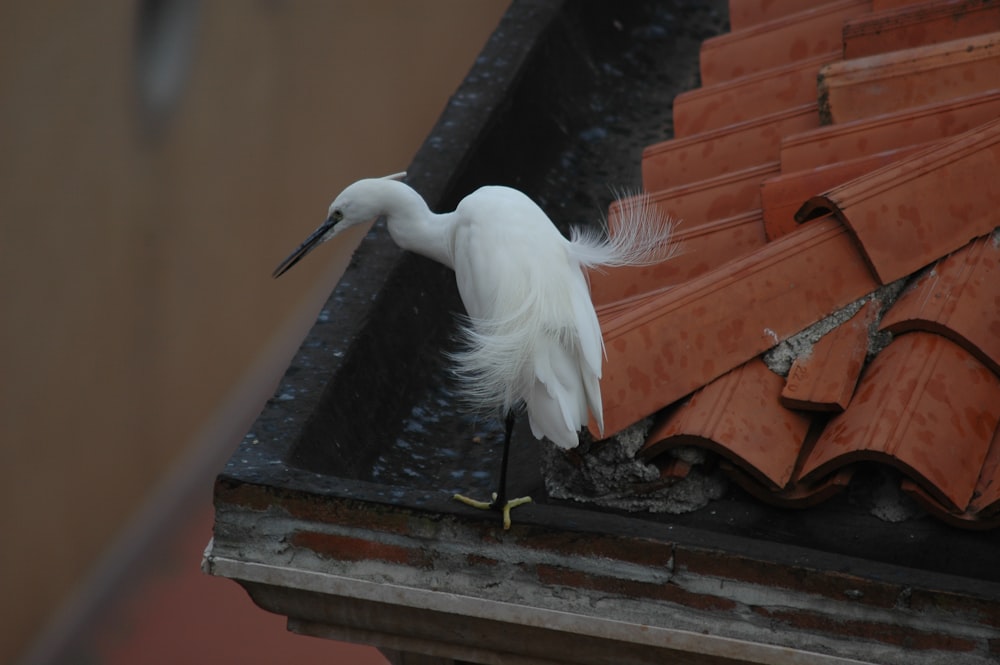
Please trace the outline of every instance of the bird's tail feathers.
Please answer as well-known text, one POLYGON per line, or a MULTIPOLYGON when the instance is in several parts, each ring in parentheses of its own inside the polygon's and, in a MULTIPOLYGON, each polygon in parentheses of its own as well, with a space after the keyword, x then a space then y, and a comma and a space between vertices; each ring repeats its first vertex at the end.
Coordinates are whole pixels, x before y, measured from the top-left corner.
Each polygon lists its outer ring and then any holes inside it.
POLYGON ((616 194, 617 218, 613 228, 606 218, 601 228, 572 229, 570 238, 575 257, 582 264, 589 268, 653 265, 669 259, 676 255, 678 247, 672 236, 675 222, 658 208, 647 193, 630 194, 623 192, 616 194))

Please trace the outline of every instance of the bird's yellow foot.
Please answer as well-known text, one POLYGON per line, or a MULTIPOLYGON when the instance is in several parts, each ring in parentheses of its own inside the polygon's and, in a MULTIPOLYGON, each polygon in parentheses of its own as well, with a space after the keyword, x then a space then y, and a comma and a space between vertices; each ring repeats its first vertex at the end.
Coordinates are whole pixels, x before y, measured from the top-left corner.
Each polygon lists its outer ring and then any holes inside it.
POLYGON ((503 518, 503 525, 505 530, 509 529, 511 525, 510 511, 514 508, 532 502, 531 497, 521 497, 509 500, 501 506, 497 504, 497 494, 493 492, 492 501, 488 502, 475 500, 460 494, 454 494, 454 499, 472 507, 483 510, 500 510, 503 518))

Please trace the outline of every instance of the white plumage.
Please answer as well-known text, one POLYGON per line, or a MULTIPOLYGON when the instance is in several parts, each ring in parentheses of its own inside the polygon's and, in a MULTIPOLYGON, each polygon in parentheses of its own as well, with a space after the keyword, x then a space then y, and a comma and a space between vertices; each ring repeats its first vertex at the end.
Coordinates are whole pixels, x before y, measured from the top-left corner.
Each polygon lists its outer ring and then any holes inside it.
POLYGON ((539 206, 518 190, 497 186, 482 187, 464 198, 453 212, 434 214, 415 190, 393 177, 361 180, 347 187, 331 204, 327 220, 274 271, 277 277, 315 247, 349 227, 384 215, 391 238, 400 246, 453 268, 467 316, 462 333, 463 348, 451 357, 466 398, 475 406, 511 413, 523 402, 535 438, 547 438, 561 448, 576 447, 579 434, 591 414, 603 430, 602 405, 599 383, 602 371, 603 339, 590 295, 586 268, 646 264, 665 259, 670 253, 670 226, 642 196, 621 207, 624 214, 611 237, 589 231, 574 232, 569 240, 562 236, 539 206))

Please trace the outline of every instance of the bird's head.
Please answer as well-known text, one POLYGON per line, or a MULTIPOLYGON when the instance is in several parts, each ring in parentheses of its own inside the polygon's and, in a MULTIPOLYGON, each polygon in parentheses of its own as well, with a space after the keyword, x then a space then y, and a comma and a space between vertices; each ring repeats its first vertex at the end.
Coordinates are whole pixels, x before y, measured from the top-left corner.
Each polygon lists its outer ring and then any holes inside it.
POLYGON ((315 248, 350 227, 374 220, 380 213, 378 196, 373 196, 373 184, 383 180, 403 180, 406 174, 403 172, 377 179, 360 180, 350 185, 341 192, 331 204, 325 221, 303 241, 303 243, 283 260, 273 272, 273 277, 277 278, 291 268, 315 248))

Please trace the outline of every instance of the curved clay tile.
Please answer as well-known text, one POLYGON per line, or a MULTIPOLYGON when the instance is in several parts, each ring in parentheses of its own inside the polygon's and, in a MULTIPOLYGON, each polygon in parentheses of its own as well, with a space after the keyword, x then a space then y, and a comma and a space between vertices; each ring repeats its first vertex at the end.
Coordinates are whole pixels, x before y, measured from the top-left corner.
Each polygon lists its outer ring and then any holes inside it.
POLYGON ((742 0, 729 3, 729 17, 732 31, 742 30, 754 26, 771 21, 812 8, 816 6, 816 0, 742 0))
POLYGON ((786 508, 807 508, 828 500, 848 486, 854 472, 854 467, 845 467, 812 483, 793 483, 779 490, 770 489, 741 468, 729 462, 724 461, 719 465, 727 477, 760 501, 786 508))
POLYGON ((800 477, 808 482, 856 461, 872 460, 890 464, 902 470, 951 511, 963 512, 973 497, 1000 415, 1000 378, 958 345, 940 336, 922 332, 913 332, 898 337, 869 364, 848 409, 829 422, 801 466, 800 477))
MULTIPOLYGON (((780 173, 778 161, 772 161, 687 184, 659 190, 642 195, 643 199, 687 229, 703 224, 737 215, 760 208, 760 185, 766 179, 780 173)), ((609 208, 608 219, 609 229, 613 231, 618 227, 622 207, 633 205, 634 196, 614 202, 609 208)))
POLYGON ((909 479, 903 479, 900 484, 901 490, 911 497, 926 511, 944 522, 957 527, 967 529, 988 530, 1000 526, 1000 514, 987 514, 969 510, 962 512, 955 512, 947 508, 924 490, 921 486, 909 479))
POLYGON ((845 411, 852 396, 869 348, 869 335, 879 312, 879 302, 870 300, 852 317, 822 337, 813 347, 810 353, 799 356, 793 363, 780 396, 782 404, 788 408, 815 411, 845 411))
POLYGON ((1000 33, 993 33, 832 63, 822 67, 819 78, 820 107, 830 123, 844 122, 995 89, 997 84, 997 72, 1000 65, 1000 33))
POLYGON ((782 141, 780 157, 783 172, 787 173, 845 161, 917 144, 928 143, 963 133, 1000 116, 1000 90, 993 89, 987 92, 855 121, 826 126, 794 135, 786 136, 782 141))
POLYGON ((831 210, 851 228, 872 268, 884 285, 905 277, 966 244, 975 237, 991 232, 1000 222, 1000 118, 973 130, 851 181, 807 202, 797 217, 801 219, 831 210))
POLYGON ((675 138, 681 138, 716 129, 732 124, 746 121, 815 101, 816 97, 816 78, 821 66, 842 58, 839 49, 821 55, 710 86, 690 90, 676 96, 673 103, 673 126, 675 138))
POLYGON ((820 126, 815 101, 786 110, 684 138, 675 138, 648 146, 644 149, 641 164, 643 190, 652 192, 686 184, 757 166, 778 160, 782 135, 799 132, 820 126))
POLYGON ((696 226, 688 226, 682 222, 678 223, 673 237, 678 251, 669 259, 649 266, 632 266, 589 271, 591 296, 595 306, 609 308, 613 303, 686 282, 729 261, 744 255, 765 244, 766 240, 760 209, 696 226))
POLYGON ((842 48, 842 22, 847 18, 868 12, 872 9, 870 0, 840 0, 819 5, 812 3, 808 9, 777 17, 771 20, 705 40, 700 51, 700 71, 703 85, 710 85, 842 48))
POLYGON ((761 184, 760 196, 766 233, 769 239, 777 238, 796 228, 798 224, 795 214, 807 200, 840 185, 926 148, 926 143, 914 146, 908 146, 853 159, 792 172, 783 171, 782 175, 769 178, 761 184))
POLYGON ((687 395, 840 308, 873 291, 877 285, 848 232, 836 219, 810 221, 791 233, 678 286, 643 299, 631 307, 600 308, 598 312, 606 347, 605 373, 601 381, 606 437, 611 435, 687 395))
POLYGON ((1000 234, 980 238, 939 262, 906 289, 883 320, 881 328, 896 334, 912 330, 925 330, 940 334, 960 344, 996 373, 1000 375, 1000 234))
POLYGON ((992 0, 966 0, 959 2, 952 0, 937 0, 932 2, 925 2, 852 18, 846 21, 843 28, 844 58, 849 59, 953 40, 994 31, 1000 30, 1000 5, 992 0))
POLYGON ((778 398, 784 383, 783 379, 769 370, 760 359, 754 359, 717 379, 695 394, 652 430, 638 456, 650 461, 670 448, 681 446, 701 446, 715 451, 738 465, 746 472, 775 489, 782 489, 791 477, 811 423, 810 417, 783 407, 778 398))
POLYGON ((1000 426, 994 433, 990 449, 982 468, 981 474, 969 506, 969 511, 985 517, 989 517, 1000 520, 1000 426))

